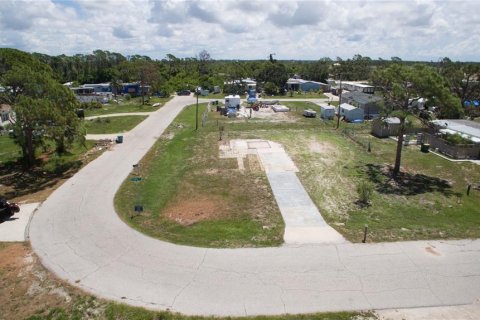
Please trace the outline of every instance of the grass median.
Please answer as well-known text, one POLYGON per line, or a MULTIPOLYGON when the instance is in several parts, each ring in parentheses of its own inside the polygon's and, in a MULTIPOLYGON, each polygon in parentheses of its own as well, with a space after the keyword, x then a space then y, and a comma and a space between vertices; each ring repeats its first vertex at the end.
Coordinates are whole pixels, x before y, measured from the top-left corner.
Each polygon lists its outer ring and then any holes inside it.
POLYGON ((160 108, 171 99, 171 97, 165 98, 152 97, 147 104, 141 104, 141 98, 134 98, 130 100, 117 103, 111 103, 106 105, 102 105, 101 108, 93 108, 85 110, 85 117, 119 113, 145 112, 154 112, 160 108), (152 106, 156 103, 160 103, 162 105, 155 107, 152 106))
MULTIPOLYGON (((206 247, 241 247, 274 246, 282 243, 284 225, 271 191, 265 174, 260 168, 258 160, 252 158, 246 160, 245 170, 239 170, 236 159, 219 159, 219 136, 217 126, 212 122, 196 131, 194 122, 195 108, 191 106, 186 108, 175 120, 140 163, 138 172, 134 172, 123 184, 115 198, 116 210, 126 222, 143 232, 157 238, 183 244, 206 247), (136 204, 143 205, 144 211, 136 216, 134 209, 136 204)), ((206 104, 201 104, 199 110, 204 111, 206 104)))
POLYGON ((119 133, 129 131, 139 124, 141 122, 147 118, 147 116, 137 115, 131 116, 124 116, 110 117, 98 118, 91 120, 85 120, 84 124, 86 130, 88 134, 106 134, 119 133))

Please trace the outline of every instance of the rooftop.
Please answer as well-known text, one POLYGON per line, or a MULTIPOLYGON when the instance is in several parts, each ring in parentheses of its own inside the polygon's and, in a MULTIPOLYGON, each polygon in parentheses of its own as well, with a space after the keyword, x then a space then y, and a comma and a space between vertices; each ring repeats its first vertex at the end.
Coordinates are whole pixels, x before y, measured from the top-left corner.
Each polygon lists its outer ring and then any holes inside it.
POLYGON ((382 98, 371 94, 368 94, 360 92, 353 91, 351 92, 346 92, 342 94, 342 98, 354 100, 356 102, 363 104, 382 101, 382 98))
POLYGON ((340 108, 347 110, 351 110, 358 109, 358 108, 347 103, 342 103, 340 106, 340 108))
POLYGON ((324 85, 328 85, 325 83, 315 81, 307 80, 306 80, 298 78, 289 78, 286 83, 289 84, 297 84, 310 83, 314 83, 324 85))
POLYGON ((473 137, 480 138, 480 123, 468 120, 446 119, 440 120, 434 120, 431 122, 440 127, 452 130, 461 134, 465 134, 473 137))

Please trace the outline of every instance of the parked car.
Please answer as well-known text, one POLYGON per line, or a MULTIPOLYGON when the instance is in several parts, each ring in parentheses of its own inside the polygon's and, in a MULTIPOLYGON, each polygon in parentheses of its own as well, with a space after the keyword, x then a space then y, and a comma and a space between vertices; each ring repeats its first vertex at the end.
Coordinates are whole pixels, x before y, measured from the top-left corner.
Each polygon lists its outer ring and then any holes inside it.
POLYGON ((4 199, 0 198, 0 221, 4 221, 7 220, 13 216, 14 214, 19 212, 20 210, 19 206, 15 203, 12 203, 4 199))
POLYGON ((179 96, 188 96, 192 93, 188 90, 180 90, 182 91, 178 91, 177 94, 179 96))

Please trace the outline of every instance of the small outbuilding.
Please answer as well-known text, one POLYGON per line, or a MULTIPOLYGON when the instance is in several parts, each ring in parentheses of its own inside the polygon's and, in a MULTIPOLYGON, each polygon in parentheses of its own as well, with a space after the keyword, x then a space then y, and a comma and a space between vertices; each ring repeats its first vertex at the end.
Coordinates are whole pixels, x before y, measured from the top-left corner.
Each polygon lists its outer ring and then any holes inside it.
POLYGON ((331 105, 324 105, 320 106, 320 117, 324 119, 333 119, 335 116, 335 107, 331 105))
POLYGON ((344 117, 345 120, 349 122, 363 122, 364 117, 364 113, 363 109, 359 108, 356 107, 346 103, 342 103, 340 106, 339 111, 341 117, 344 117))
POLYGON ((396 117, 387 117, 389 118, 380 119, 382 118, 377 118, 372 121, 371 133, 376 136, 382 138, 388 137, 391 136, 398 136, 398 132, 400 125, 400 119, 396 117))

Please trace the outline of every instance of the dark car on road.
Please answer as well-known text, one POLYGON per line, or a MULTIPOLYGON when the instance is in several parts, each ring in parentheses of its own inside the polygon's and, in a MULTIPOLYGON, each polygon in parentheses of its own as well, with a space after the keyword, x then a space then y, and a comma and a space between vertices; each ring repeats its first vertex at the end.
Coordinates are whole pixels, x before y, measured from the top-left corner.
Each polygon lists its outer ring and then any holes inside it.
POLYGON ((191 92, 188 90, 180 90, 182 91, 177 91, 177 95, 180 96, 189 96, 191 92))

